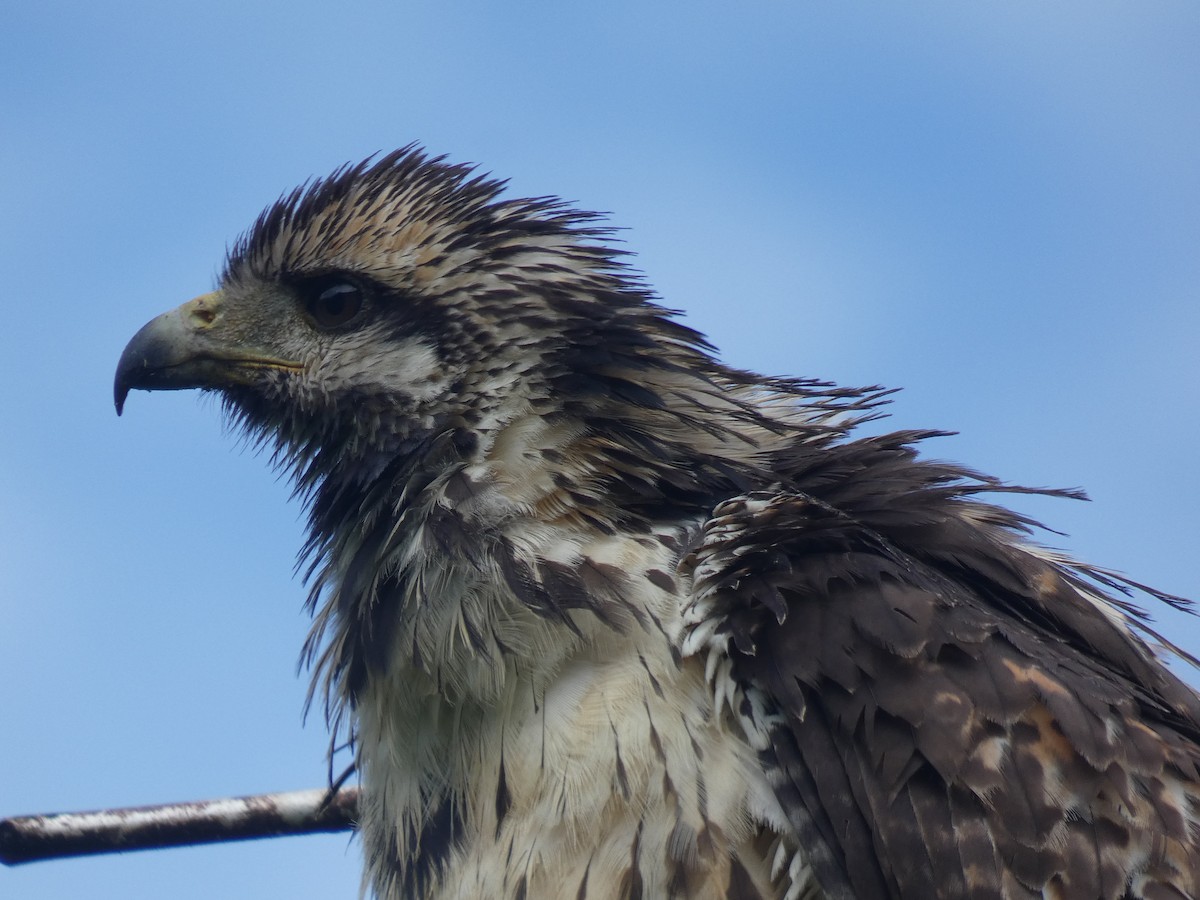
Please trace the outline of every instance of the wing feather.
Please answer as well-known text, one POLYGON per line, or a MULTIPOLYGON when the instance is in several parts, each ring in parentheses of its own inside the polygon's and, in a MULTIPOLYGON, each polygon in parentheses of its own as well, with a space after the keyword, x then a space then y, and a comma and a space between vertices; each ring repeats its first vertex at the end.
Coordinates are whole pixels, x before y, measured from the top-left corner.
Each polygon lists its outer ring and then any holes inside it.
POLYGON ((1161 664, 1118 612, 1083 581, 1090 573, 1019 543, 1029 521, 975 499, 980 477, 942 464, 921 464, 896 439, 874 439, 878 479, 872 479, 870 449, 853 445, 839 467, 824 459, 819 472, 797 463, 789 474, 818 493, 782 489, 745 495, 720 505, 684 566, 695 575, 686 622, 710 652, 727 653, 738 689, 760 694, 773 712, 766 758, 780 802, 800 836, 813 836, 812 867, 829 896, 884 897, 1147 897, 1171 890, 1194 896, 1200 888, 1200 700, 1161 664))

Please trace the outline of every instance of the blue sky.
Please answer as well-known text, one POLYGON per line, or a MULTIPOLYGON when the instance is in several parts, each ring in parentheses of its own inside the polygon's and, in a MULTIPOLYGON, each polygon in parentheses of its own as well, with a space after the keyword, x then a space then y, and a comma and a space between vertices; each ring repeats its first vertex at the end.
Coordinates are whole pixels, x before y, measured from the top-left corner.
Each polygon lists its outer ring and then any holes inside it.
MULTIPOLYGON (((350 2, 340 8, 307 2, 49 3, 0 10, 0 248, 6 315, 0 334, 6 414, 0 458, 0 815, 147 803, 313 786, 324 778, 325 733, 319 715, 300 725, 306 678, 296 676, 304 592, 291 570, 303 531, 287 485, 224 430, 215 403, 192 394, 134 394, 121 421, 111 410, 111 375, 124 342, 150 317, 212 287, 225 247, 280 193, 339 164, 414 141, 509 178, 515 194, 557 194, 610 215, 663 299, 714 340, 728 362, 762 371, 904 387, 892 407, 896 425, 959 430, 930 450, 1017 482, 1087 487, 1094 502, 1025 505, 1067 535, 1052 542, 1171 591, 1200 597, 1196 571, 1200 360, 1200 8, 1193 3, 747 3, 350 2)), ((0 896, 35 898, 355 897, 358 848, 341 835, 51 863, 0 872, 0 896)), ((1160 626, 1191 651, 1200 651, 1197 622, 1162 613, 1160 626)))

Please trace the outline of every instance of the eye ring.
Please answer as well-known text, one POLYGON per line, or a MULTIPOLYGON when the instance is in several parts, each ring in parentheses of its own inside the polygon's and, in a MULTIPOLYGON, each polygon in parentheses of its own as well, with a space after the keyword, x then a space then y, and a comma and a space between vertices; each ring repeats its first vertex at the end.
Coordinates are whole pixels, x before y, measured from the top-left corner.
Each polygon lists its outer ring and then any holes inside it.
POLYGON ((349 324, 361 314, 365 301, 364 292, 360 286, 344 277, 322 281, 313 287, 304 304, 306 312, 315 325, 323 330, 334 330, 349 324))

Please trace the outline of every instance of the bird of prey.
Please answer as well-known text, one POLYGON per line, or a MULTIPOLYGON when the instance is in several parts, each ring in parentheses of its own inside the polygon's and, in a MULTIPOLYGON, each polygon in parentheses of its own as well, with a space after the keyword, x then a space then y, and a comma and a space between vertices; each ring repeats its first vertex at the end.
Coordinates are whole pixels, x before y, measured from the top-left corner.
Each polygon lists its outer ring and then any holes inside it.
POLYGON ((863 432, 886 392, 745 372, 719 362, 710 344, 659 305, 597 218, 552 198, 508 199, 500 182, 412 147, 313 180, 272 204, 230 251, 218 288, 152 320, 126 346, 114 382, 118 412, 131 388, 216 391, 228 415, 290 473, 308 511, 307 565, 314 624, 304 651, 335 731, 352 739, 362 790, 360 821, 367 889, 381 898, 1180 898, 1200 896, 1200 699, 1159 661, 1174 649, 1145 626, 1128 594, 1184 603, 1036 544, 1036 523, 986 496, 1031 490, 918 454, 930 431, 863 432))

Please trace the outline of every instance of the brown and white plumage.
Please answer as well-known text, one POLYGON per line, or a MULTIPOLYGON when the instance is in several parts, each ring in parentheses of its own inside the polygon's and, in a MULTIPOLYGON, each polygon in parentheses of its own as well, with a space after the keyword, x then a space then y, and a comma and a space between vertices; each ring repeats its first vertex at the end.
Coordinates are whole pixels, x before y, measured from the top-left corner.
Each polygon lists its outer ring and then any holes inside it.
POLYGON ((130 389, 214 388, 235 420, 271 446, 308 504, 314 629, 306 650, 332 717, 354 737, 364 799, 361 825, 368 883, 380 897, 1184 897, 1200 895, 1200 700, 1153 656, 1121 591, 1143 588, 1030 544, 1031 521, 981 499, 985 491, 1022 491, 953 465, 919 460, 915 449, 931 432, 858 437, 854 426, 875 414, 883 393, 736 371, 716 361, 705 341, 658 308, 592 218, 551 199, 501 200, 499 184, 409 149, 341 171, 279 200, 232 250, 220 288, 152 321, 127 346, 116 376, 118 409, 130 389))

